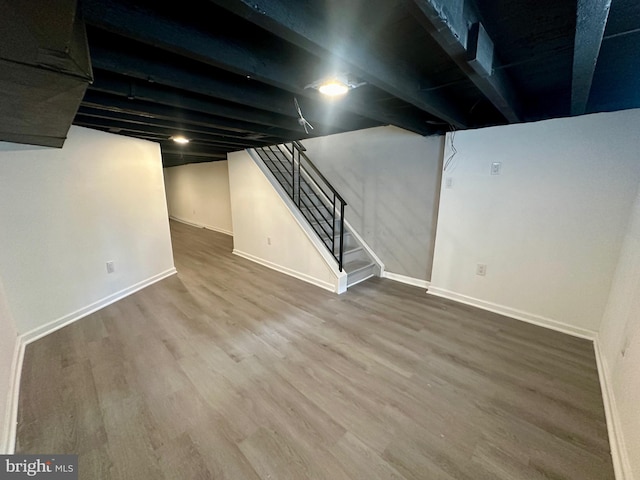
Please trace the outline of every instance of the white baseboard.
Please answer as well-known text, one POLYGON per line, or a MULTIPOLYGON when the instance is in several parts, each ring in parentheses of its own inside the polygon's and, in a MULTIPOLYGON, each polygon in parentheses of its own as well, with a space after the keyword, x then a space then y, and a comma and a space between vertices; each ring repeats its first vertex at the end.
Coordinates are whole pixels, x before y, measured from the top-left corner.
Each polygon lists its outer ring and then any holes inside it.
POLYGON ((9 388, 7 395, 7 399, 6 410, 4 414, 3 430, 0 434, 0 454, 13 454, 15 450, 15 443, 17 423, 18 397, 24 351, 24 346, 19 335, 15 341, 12 361, 10 373, 9 388))
POLYGON ((171 215, 168 217, 172 220, 188 225, 199 228, 203 228, 209 230, 215 231, 221 233, 231 236, 233 236, 233 232, 225 229, 206 224, 202 224, 193 222, 171 215))
MULTIPOLYGON (((346 281, 347 275, 345 271, 340 271, 334 257, 329 251, 306 219, 295 205, 282 186, 254 149, 247 149, 246 151, 263 174, 283 203, 287 209, 292 218, 313 245, 328 267, 335 275, 337 279, 336 284, 331 286, 330 290, 339 294, 343 293, 347 290, 346 281)), ((292 276, 296 277, 320 287, 329 290, 328 283, 313 278, 288 269, 282 270, 280 266, 267 262, 262 264, 263 260, 256 257, 251 256, 246 258, 292 276), (305 277, 297 276, 302 275, 305 277)))
POLYGON ((621 427, 621 422, 619 413, 616 404, 615 397, 609 377, 608 361, 601 351, 597 336, 594 341, 594 347, 604 406, 611 454, 615 473, 616 480, 633 480, 630 463, 621 427))
POLYGON ((171 268, 167 270, 135 284, 105 297, 89 305, 27 332, 23 333, 21 336, 25 345, 68 325, 86 316, 136 292, 150 285, 177 273, 176 268, 171 268))
POLYGON ((385 278, 399 282, 405 284, 418 287, 425 289, 429 288, 431 282, 424 280, 415 278, 407 276, 386 271, 384 271, 381 276, 385 278))
POLYGON ((299 279, 306 282, 332 292, 338 292, 338 285, 329 283, 311 276, 271 262, 269 261, 241 251, 234 249, 232 254, 234 254, 277 271, 299 279))
POLYGON ((21 375, 25 349, 27 345, 80 319, 159 281, 177 273, 175 267, 167 270, 106 297, 85 307, 23 334, 17 337, 12 367, 10 389, 6 415, 5 430, 0 438, 0 452, 5 452, 13 455, 15 448, 19 394, 21 375))
POLYGON ((435 287, 430 286, 427 293, 459 302, 526 322, 551 329, 577 337, 591 340, 595 340, 597 332, 574 326, 555 320, 502 305, 482 300, 435 287))
POLYGON ((459 302, 540 326, 581 338, 593 341, 596 360, 606 418, 609 442, 616 480, 634 480, 621 427, 621 422, 617 407, 615 398, 609 378, 609 371, 606 358, 600 349, 597 332, 573 326, 554 320, 501 305, 496 304, 435 287, 430 287, 427 293, 459 302))

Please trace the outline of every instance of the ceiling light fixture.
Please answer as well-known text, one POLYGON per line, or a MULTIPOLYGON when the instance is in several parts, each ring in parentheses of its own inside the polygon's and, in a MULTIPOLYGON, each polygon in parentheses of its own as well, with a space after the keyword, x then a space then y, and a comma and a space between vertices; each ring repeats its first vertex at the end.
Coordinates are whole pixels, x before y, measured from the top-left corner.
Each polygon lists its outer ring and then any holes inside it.
POLYGON ((349 88, 348 85, 336 79, 332 79, 322 84, 317 88, 319 92, 325 95, 332 96, 336 96, 343 95, 348 92, 349 88))
POLYGON ((170 139, 177 143, 181 144, 185 144, 189 143, 190 140, 185 137, 181 135, 177 135, 179 136, 174 136, 170 139))
POLYGON ((304 87, 306 88, 312 88, 317 90, 321 93, 328 96, 340 96, 345 94, 351 90, 366 84, 366 82, 360 82, 346 74, 336 74, 318 80, 304 87))

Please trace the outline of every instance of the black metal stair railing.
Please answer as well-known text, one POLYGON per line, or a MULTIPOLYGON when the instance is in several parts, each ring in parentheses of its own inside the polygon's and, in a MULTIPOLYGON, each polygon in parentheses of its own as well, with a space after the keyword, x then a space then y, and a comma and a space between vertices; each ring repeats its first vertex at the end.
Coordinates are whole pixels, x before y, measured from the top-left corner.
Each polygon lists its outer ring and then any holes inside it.
POLYGON ((291 199, 338 263, 339 271, 343 270, 344 238, 344 213, 346 202, 312 162, 305 153, 306 149, 301 143, 294 141, 290 144, 269 146, 254 149, 264 163, 271 171, 291 199))

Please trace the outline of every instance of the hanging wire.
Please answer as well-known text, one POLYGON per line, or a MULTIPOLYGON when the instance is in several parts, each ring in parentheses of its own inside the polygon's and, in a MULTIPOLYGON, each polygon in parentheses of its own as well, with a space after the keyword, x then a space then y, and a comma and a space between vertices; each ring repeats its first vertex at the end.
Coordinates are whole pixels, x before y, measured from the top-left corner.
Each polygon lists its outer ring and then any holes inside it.
POLYGON ((451 132, 449 136, 450 148, 451 153, 447 160, 446 161, 444 166, 443 171, 447 171, 448 168, 451 163, 451 162, 457 153, 457 149, 455 147, 454 142, 456 131, 454 126, 450 124, 450 132, 451 132))
POLYGON ((306 134, 310 133, 309 132, 308 127, 312 130, 315 128, 305 119, 303 115, 297 99, 298 98, 294 97, 294 104, 296 108, 298 115, 299 115, 298 122, 304 129, 306 134))

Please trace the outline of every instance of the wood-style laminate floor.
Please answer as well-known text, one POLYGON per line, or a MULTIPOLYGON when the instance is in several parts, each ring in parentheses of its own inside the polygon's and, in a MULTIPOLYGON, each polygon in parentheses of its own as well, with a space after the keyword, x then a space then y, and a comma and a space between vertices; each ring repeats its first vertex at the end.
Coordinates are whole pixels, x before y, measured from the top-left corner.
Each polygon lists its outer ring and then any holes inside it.
POLYGON ((424 294, 424 290, 374 278, 338 296, 231 255, 232 237, 171 222, 175 259, 179 273, 27 346, 20 395, 17 451, 24 453, 79 453, 80 478, 88 480, 113 479, 149 480, 184 479, 274 480, 279 479, 430 479, 548 479, 605 480, 614 478, 593 348, 589 342, 424 294))

